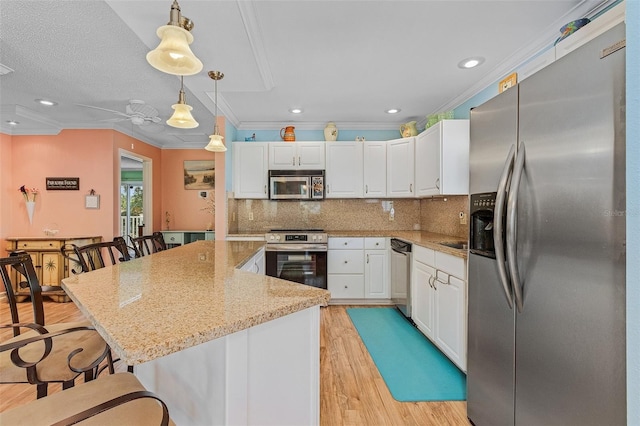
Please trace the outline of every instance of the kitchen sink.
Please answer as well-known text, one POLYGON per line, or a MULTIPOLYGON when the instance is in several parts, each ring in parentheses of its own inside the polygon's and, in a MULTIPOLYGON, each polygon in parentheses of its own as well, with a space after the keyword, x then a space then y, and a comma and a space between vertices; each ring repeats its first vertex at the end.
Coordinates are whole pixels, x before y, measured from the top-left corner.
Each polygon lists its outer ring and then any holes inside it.
POLYGON ((468 247, 468 243, 465 241, 454 241, 450 242, 439 242, 438 244, 448 247, 456 249, 461 249, 466 250, 468 247))

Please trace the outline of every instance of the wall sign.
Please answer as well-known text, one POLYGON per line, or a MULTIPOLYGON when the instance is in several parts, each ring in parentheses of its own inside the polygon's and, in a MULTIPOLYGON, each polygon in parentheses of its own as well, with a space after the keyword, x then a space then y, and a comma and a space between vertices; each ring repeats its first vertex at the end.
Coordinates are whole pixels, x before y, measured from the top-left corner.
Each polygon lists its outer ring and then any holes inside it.
POLYGON ((79 190, 79 177, 46 177, 46 190, 79 190))

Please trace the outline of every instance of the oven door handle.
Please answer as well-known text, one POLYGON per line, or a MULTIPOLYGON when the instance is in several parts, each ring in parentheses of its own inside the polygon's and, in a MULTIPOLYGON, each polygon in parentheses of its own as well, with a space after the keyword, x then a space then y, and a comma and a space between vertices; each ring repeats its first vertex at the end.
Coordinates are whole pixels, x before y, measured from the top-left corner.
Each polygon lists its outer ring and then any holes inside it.
POLYGON ((327 252, 328 250, 327 245, 317 244, 267 244, 265 247, 265 251, 293 252, 307 251, 308 252, 327 252))

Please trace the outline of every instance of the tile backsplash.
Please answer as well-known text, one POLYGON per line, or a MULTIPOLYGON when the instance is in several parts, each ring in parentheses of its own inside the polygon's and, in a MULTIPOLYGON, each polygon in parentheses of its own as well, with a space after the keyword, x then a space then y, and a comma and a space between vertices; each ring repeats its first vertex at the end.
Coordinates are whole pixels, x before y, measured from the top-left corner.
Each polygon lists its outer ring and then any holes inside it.
POLYGON ((310 202, 306 201, 285 201, 228 199, 228 208, 229 234, 262 233, 271 229, 286 228, 318 228, 330 231, 350 230, 357 231, 383 230, 387 231, 398 230, 421 230, 466 238, 468 234, 468 225, 460 225, 459 212, 463 211, 468 216, 468 196, 450 196, 445 198, 425 199, 395 199, 391 200, 363 199, 326 200, 310 202), (383 208, 383 201, 393 201, 394 217, 391 221, 389 211, 383 208))

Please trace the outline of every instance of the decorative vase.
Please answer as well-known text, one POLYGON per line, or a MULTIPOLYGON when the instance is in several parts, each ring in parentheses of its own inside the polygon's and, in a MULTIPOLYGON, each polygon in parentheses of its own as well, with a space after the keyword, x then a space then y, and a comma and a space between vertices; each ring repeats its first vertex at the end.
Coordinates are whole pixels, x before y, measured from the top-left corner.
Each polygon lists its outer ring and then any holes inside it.
POLYGON ((280 135, 283 140, 287 142, 291 142, 295 141, 295 133, 294 131, 295 127, 293 126, 287 126, 283 128, 282 128, 280 132, 280 135))
POLYGON ((32 222, 35 206, 35 201, 26 201, 26 207, 30 224, 32 224, 32 222))
POLYGON ((326 126, 324 130, 324 135, 325 141, 336 141, 338 136, 338 130, 334 122, 329 122, 326 126))
POLYGON ((403 138, 404 137, 408 137, 415 136, 419 133, 416 127, 417 122, 416 121, 412 121, 407 123, 400 126, 400 132, 403 138))

